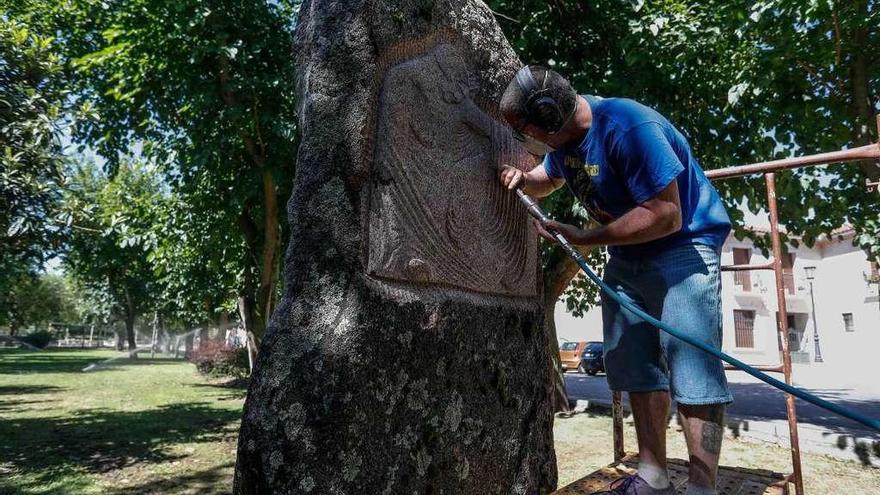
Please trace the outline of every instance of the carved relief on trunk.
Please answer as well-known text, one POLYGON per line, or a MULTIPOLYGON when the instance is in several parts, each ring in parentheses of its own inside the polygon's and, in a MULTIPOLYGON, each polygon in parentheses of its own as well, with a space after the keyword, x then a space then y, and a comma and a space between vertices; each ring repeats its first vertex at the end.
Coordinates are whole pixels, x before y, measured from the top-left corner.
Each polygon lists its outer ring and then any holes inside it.
POLYGON ((534 166, 534 161, 517 146, 508 128, 480 108, 472 99, 477 83, 460 51, 451 43, 441 40, 423 52, 388 65, 379 83, 371 169, 372 186, 369 198, 367 272, 374 277, 418 284, 450 286, 477 292, 526 297, 536 295, 536 239, 525 212, 512 193, 501 188, 497 180, 497 166, 506 163, 526 170, 534 166))

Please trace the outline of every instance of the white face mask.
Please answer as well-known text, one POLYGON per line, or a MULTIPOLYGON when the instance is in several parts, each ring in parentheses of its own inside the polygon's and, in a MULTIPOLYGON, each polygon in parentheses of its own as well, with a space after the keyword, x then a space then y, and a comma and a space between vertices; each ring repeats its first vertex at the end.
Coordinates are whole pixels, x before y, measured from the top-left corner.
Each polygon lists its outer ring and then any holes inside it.
POLYGON ((523 134, 517 130, 513 130, 512 135, 528 153, 538 156, 543 156, 556 150, 549 145, 530 136, 523 134))

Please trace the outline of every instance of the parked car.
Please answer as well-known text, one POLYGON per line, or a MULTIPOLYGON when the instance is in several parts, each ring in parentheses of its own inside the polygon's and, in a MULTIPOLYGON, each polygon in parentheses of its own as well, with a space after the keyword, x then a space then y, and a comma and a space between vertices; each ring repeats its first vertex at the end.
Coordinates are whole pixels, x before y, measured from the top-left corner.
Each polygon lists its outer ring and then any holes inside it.
POLYGON ((591 376, 595 375, 599 372, 605 372, 604 365, 604 350, 602 342, 588 342, 584 350, 582 355, 580 368, 585 372, 591 376))
POLYGON ((565 342, 560 345, 560 361, 563 371, 576 370, 579 372, 584 372, 581 366, 581 360, 583 352, 588 342, 580 341, 576 342, 572 341, 565 342))

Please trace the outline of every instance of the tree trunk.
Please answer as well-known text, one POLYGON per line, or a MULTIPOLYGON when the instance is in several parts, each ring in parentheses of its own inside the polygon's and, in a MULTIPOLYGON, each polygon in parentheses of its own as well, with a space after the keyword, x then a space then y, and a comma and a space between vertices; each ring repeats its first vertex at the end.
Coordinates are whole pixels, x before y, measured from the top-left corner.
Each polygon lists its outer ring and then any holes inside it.
POLYGON ((125 348, 125 328, 121 329, 117 328, 115 331, 116 335, 116 351, 123 351, 125 348))
POLYGON ((572 279, 578 272, 579 268, 575 262, 560 252, 555 252, 552 259, 544 269, 544 305, 545 309, 544 330, 548 337, 549 353, 551 358, 553 394, 553 402, 554 410, 558 412, 569 412, 571 408, 565 385, 564 372, 561 365, 559 354, 559 345, 556 332, 555 315, 556 303, 572 279))
POLYGON ((257 291, 254 272, 259 271, 254 262, 257 258, 257 251, 258 235, 256 227, 251 217, 251 210, 249 205, 245 205, 239 217, 239 225, 248 248, 244 255, 243 263, 245 267, 242 286, 239 296, 239 310, 242 316, 242 323, 247 334, 252 336, 255 345, 252 351, 255 355, 264 332, 266 324, 260 311, 257 299, 257 291))
POLYGON ((246 342, 249 364, 249 370, 252 374, 253 372, 259 346, 259 342, 253 330, 254 326, 253 317, 253 301, 246 295, 240 295, 238 304, 241 322, 246 334, 246 342))
POLYGON ((226 338, 227 332, 230 327, 230 321, 229 314, 226 310, 221 310, 218 316, 217 323, 217 327, 218 331, 216 336, 215 341, 222 344, 226 342, 226 338))
POLYGON ((193 357, 194 343, 194 335, 192 332, 188 332, 184 340, 185 347, 184 356, 185 359, 190 359, 193 357))
POLYGON ((204 320, 199 331, 199 351, 201 352, 207 349, 208 345, 210 341, 210 328, 208 320, 204 320))
MULTIPOLYGON (((865 145, 876 142, 876 138, 872 137, 876 127, 874 104, 872 98, 870 84, 870 73, 871 69, 869 56, 873 56, 874 52, 861 49, 866 46, 868 35, 868 29, 863 27, 854 30, 853 37, 853 46, 860 48, 855 51, 853 61, 850 67, 851 92, 852 96, 851 107, 851 114, 853 118, 853 140, 855 145, 865 145)), ((864 175, 873 182, 880 180, 880 164, 876 161, 866 161, 860 164, 864 175)), ((867 1, 862 6, 865 16, 868 17, 867 6, 867 1)))
POLYGON ((137 354, 136 352, 137 346, 135 336, 135 326, 136 314, 132 311, 125 316, 125 328, 129 353, 131 358, 137 358, 137 354))
MULTIPOLYGON (((237 495, 272 493, 445 493, 450 494, 547 493, 556 487, 556 467, 552 436, 550 342, 544 331, 536 236, 515 197, 499 185, 494 171, 501 162, 524 168, 532 163, 497 117, 500 95, 520 64, 484 3, 472 0, 449 0, 445 2, 361 0, 304 2, 297 27, 295 51, 301 80, 297 97, 302 135, 293 194, 289 206, 290 241, 284 266, 284 293, 263 337, 242 417, 233 492, 237 495)), ((258 314, 272 309, 257 298, 258 314)))
MULTIPOLYGON (((259 287, 254 286, 253 275, 246 269, 245 290, 249 301, 253 301, 249 310, 251 326, 245 326, 245 330, 250 336, 248 341, 254 344, 253 352, 255 353, 275 304, 275 284, 278 277, 280 244, 280 231, 278 197, 271 169, 266 166, 266 151, 260 135, 260 122, 258 108, 256 106, 248 110, 254 114, 254 136, 246 134, 241 136, 254 167, 260 170, 262 187, 260 196, 263 209, 263 231, 259 232, 251 215, 251 205, 246 203, 239 219, 240 227, 248 249, 244 266, 251 267, 258 273, 259 287), (258 245, 262 238, 262 247, 258 245)), ((240 106, 240 102, 230 83, 229 61, 225 54, 221 54, 218 60, 218 79, 221 98, 230 107, 240 106)))
POLYGON ((278 198, 270 169, 263 169, 263 193, 264 235, 262 254, 262 264, 260 274, 260 286, 257 295, 258 309, 262 315, 263 321, 267 321, 271 316, 275 300, 275 283, 277 279, 280 229, 279 225, 278 198))

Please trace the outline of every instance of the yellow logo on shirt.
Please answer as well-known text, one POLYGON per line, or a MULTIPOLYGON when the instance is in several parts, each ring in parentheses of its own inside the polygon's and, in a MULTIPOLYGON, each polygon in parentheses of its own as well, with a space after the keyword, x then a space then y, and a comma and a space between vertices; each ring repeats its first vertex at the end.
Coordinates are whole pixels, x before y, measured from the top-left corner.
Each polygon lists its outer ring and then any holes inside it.
POLYGON ((570 168, 578 169, 584 166, 584 162, 576 156, 570 155, 565 156, 565 165, 570 168))
POLYGON ((590 164, 586 163, 576 156, 567 155, 564 160, 565 166, 574 169, 581 169, 591 177, 599 176, 599 164, 590 164))

